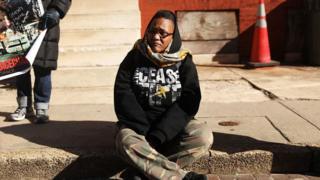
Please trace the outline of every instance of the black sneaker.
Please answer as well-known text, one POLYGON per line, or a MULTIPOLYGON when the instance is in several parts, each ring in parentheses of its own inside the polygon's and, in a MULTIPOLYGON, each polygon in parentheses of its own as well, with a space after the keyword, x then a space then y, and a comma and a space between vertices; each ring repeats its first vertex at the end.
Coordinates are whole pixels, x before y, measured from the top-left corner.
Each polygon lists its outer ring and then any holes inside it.
POLYGON ((199 174, 194 172, 189 172, 184 176, 183 180, 208 180, 207 175, 203 174, 199 174))
POLYGON ((35 124, 43 124, 48 122, 49 120, 49 116, 47 114, 47 110, 45 109, 37 109, 36 111, 36 115, 34 121, 35 124))
POLYGON ((130 180, 148 180, 148 178, 142 173, 141 173, 137 170, 133 168, 129 168, 127 169, 122 173, 120 177, 121 179, 130 180))

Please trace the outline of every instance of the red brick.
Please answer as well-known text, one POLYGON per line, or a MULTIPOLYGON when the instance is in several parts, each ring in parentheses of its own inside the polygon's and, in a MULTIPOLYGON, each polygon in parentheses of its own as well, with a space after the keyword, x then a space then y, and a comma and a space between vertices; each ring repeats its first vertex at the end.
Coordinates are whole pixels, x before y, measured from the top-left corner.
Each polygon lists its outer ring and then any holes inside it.
POLYGON ((218 175, 208 175, 208 180, 220 180, 220 179, 218 175))
POLYGON ((236 180, 255 180, 254 176, 250 174, 240 174, 239 175, 238 174, 236 178, 238 179, 236 180))
POLYGON ((272 174, 272 178, 275 180, 290 180, 289 176, 285 174, 272 174))
POLYGON ((220 180, 236 180, 236 176, 234 175, 219 175, 220 180))
POLYGON ((254 175, 254 177, 258 180, 273 180, 272 176, 269 174, 257 174, 259 175, 254 175))
POLYGON ((307 176, 296 174, 291 174, 289 175, 288 175, 290 179, 297 180, 309 180, 309 178, 305 177, 307 176))
MULTIPOLYGON (((251 47, 253 28, 256 21, 256 17, 259 0, 234 0, 230 1, 220 0, 174 0, 176 1, 168 0, 139 0, 139 4, 141 12, 141 34, 142 36, 146 27, 153 14, 160 9, 168 9, 172 11, 191 10, 232 10, 239 11, 239 49, 240 57, 245 57, 249 56, 251 47)), ((267 18, 268 22, 269 39, 272 56, 277 59, 283 57, 283 53, 285 50, 287 16, 288 7, 299 9, 303 8, 301 0, 265 0, 266 11, 268 12, 267 18)))

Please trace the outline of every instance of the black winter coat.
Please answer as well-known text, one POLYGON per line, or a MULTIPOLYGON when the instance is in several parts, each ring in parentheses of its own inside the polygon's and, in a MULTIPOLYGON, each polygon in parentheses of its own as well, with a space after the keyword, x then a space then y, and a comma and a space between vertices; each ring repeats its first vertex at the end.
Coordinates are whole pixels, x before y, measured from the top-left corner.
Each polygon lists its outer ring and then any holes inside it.
POLYGON ((184 128, 197 112, 200 104, 201 94, 199 82, 196 67, 192 60, 192 56, 190 54, 181 62, 171 66, 163 68, 158 67, 154 64, 137 50, 133 49, 128 54, 121 64, 118 71, 114 88, 114 102, 116 114, 119 120, 118 124, 121 125, 123 124, 132 129, 137 133, 145 136, 150 135, 155 136, 162 143, 172 139, 184 128), (164 94, 157 95, 159 85, 163 87, 170 87, 164 94))
MULTIPOLYGON (((47 30, 46 36, 45 36, 35 60, 33 65, 38 66, 43 68, 47 68, 52 70, 56 70, 57 68, 57 64, 59 47, 58 45, 60 37, 60 29, 59 24, 47 30)), ((45 11, 52 8, 56 9, 60 14, 61 18, 61 19, 65 16, 69 9, 71 5, 72 0, 42 0, 45 11)))

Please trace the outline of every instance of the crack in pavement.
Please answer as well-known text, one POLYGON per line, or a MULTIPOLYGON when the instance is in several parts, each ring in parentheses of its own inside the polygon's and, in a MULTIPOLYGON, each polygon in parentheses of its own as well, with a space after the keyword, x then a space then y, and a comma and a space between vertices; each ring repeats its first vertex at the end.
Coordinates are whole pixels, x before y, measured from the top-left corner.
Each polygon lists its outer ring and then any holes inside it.
POLYGON ((249 84, 255 89, 260 91, 264 94, 269 98, 272 100, 276 100, 280 99, 279 97, 270 91, 269 91, 258 86, 246 78, 244 77, 240 78, 245 81, 249 84))
POLYGON ((269 91, 258 86, 252 82, 248 79, 244 77, 240 74, 235 72, 231 69, 227 68, 229 71, 236 75, 241 77, 240 79, 245 81, 252 87, 257 90, 262 92, 265 95, 272 100, 275 100, 280 99, 280 98, 270 91, 269 91))
MULTIPOLYGON (((258 86, 252 82, 248 79, 244 77, 240 74, 235 72, 231 69, 228 68, 228 70, 236 75, 240 76, 242 80, 246 81, 249 84, 255 89, 260 91, 272 100, 274 100, 284 107, 285 108, 292 112, 301 118, 314 127, 318 130, 320 131, 320 127, 319 127, 315 124, 302 115, 298 113, 292 108, 287 105, 281 101, 281 98, 280 98, 276 95, 270 91, 269 91, 258 86)), ((291 142, 287 136, 277 127, 273 123, 267 116, 266 117, 268 120, 272 125, 284 138, 290 142, 291 142)), ((283 100, 313 100, 311 99, 302 98, 296 99, 292 99, 286 98, 283 100)))

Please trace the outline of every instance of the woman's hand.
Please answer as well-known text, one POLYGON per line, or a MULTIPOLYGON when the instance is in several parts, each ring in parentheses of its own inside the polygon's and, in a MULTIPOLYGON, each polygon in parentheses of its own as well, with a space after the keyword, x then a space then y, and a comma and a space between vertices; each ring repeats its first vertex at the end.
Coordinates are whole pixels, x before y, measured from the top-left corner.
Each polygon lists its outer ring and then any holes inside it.
POLYGON ((147 135, 146 138, 146 139, 152 148, 153 147, 155 149, 156 149, 161 145, 161 141, 155 136, 151 135, 147 135))
POLYGON ((53 9, 50 9, 42 16, 40 20, 39 27, 40 30, 49 29, 58 24, 60 20, 60 15, 58 11, 52 8, 53 9))

